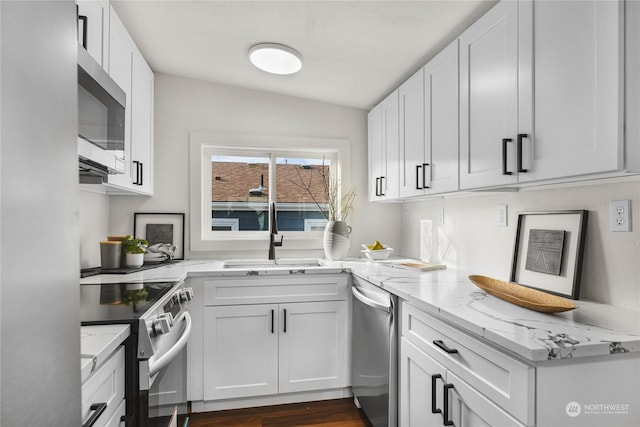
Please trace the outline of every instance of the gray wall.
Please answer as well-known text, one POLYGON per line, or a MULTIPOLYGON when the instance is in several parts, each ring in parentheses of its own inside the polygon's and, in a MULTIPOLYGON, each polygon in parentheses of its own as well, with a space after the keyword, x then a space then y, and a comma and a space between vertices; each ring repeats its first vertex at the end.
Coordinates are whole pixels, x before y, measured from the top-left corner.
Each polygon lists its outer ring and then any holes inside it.
POLYGON ((77 105, 75 7, 74 1, 12 2, 3 0, 0 4, 1 58, 0 194, 1 200, 0 292, 1 396, 0 424, 7 426, 80 426, 80 374, 77 197, 77 105))
POLYGON ((589 300, 637 309, 640 305, 640 182, 636 179, 628 182, 594 183, 566 188, 543 188, 512 193, 475 194, 406 204, 403 209, 407 222, 403 230, 403 253, 410 256, 420 257, 420 221, 431 221, 433 232, 429 241, 433 247, 431 261, 444 261, 447 265, 461 269, 473 274, 485 275, 504 280, 509 279, 517 222, 518 212, 573 209, 589 209, 589 215, 583 265, 580 299, 589 300), (631 199, 632 232, 609 232, 609 201, 631 199), (508 227, 497 227, 497 206, 508 204, 508 227), (438 209, 444 209, 444 225, 438 223, 438 209), (439 255, 438 247, 448 247, 445 260, 439 255))
MULTIPOLYGON (((353 228, 350 255, 359 256, 360 244, 377 239, 392 245, 400 245, 399 205, 370 204, 367 200, 367 125, 365 111, 310 100, 177 77, 158 73, 155 79, 155 168, 154 197, 111 196, 109 233, 130 233, 133 227, 133 212, 187 212, 186 236, 188 249, 189 220, 189 131, 248 134, 270 136, 295 136, 317 138, 343 138, 351 141, 351 166, 345 171, 358 193, 355 211, 348 221, 353 228), (370 215, 374 208, 376 215, 370 215)), ((210 253, 194 253, 187 251, 187 257, 217 256, 230 256, 228 252, 210 253)), ((280 250, 281 256, 292 256, 284 247, 280 250)), ((242 257, 243 253, 237 253, 234 257, 242 257)), ((320 249, 317 256, 324 256, 320 249)))

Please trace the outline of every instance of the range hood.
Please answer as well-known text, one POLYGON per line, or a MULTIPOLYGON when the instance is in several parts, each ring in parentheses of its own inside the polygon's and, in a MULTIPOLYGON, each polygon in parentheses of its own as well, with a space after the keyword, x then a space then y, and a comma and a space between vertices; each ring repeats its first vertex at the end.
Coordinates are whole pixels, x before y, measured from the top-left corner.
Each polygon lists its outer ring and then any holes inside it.
POLYGON ((109 173, 108 168, 105 166, 80 157, 79 160, 79 184, 101 184, 107 181, 107 177, 109 173))

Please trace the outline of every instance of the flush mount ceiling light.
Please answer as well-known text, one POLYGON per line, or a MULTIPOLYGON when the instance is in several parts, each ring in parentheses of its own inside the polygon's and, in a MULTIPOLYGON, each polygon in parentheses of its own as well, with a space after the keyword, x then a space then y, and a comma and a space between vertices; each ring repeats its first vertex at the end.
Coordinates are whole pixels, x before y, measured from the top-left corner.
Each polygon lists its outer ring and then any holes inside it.
POLYGON ((296 50, 284 45, 272 43, 261 43, 251 47, 249 51, 249 58, 253 65, 262 70, 270 73, 282 75, 292 74, 298 72, 302 67, 302 56, 296 50))

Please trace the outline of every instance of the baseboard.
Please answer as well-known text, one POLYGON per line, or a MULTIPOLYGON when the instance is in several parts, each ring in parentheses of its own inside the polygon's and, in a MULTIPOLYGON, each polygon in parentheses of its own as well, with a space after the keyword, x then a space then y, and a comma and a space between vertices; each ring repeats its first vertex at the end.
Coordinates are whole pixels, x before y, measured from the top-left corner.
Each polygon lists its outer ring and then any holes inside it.
POLYGON ((235 399, 230 399, 211 401, 195 401, 191 402, 191 411, 195 413, 245 408, 303 402, 334 399, 347 398, 353 396, 350 388, 337 389, 307 392, 293 393, 235 399))

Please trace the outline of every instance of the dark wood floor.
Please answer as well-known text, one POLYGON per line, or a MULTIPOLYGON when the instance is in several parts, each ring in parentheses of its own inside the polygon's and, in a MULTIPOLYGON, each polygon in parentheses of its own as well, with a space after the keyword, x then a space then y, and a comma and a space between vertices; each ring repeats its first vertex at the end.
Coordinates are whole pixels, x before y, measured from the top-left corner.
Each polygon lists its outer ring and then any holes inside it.
POLYGON ((352 398, 263 407, 202 413, 196 413, 189 415, 190 427, 212 427, 216 426, 251 427, 372 427, 366 418, 355 405, 352 398))

